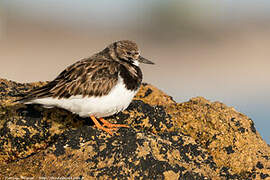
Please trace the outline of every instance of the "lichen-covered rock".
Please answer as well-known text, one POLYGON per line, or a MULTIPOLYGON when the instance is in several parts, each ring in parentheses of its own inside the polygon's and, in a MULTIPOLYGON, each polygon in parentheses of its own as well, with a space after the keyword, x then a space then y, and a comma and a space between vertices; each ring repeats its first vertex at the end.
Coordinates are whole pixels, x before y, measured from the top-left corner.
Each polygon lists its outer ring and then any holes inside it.
POLYGON ((38 105, 27 105, 12 103, 21 93, 44 84, 43 82, 27 84, 22 84, 0 79, 0 180, 9 177, 68 177, 90 179, 96 178, 105 179, 241 179, 265 179, 270 178, 270 148, 261 138, 254 126, 253 121, 246 116, 219 102, 210 102, 200 97, 192 99, 184 103, 176 103, 172 98, 156 88, 148 84, 143 84, 140 90, 127 110, 106 119, 111 122, 116 122, 130 125, 130 128, 120 128, 113 137, 95 128, 89 118, 81 118, 65 110, 56 108, 45 109, 38 105))

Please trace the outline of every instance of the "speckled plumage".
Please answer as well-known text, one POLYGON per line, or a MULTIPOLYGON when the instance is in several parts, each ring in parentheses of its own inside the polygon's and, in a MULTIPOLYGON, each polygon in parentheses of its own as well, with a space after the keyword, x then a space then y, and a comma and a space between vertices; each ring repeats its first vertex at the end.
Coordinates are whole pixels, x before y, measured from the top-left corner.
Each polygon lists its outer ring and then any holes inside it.
POLYGON ((83 59, 73 64, 68 67, 57 76, 57 78, 50 82, 46 85, 37 89, 35 89, 25 94, 23 98, 18 101, 27 102, 38 98, 51 97, 60 99, 63 98, 68 98, 72 96, 81 95, 84 97, 101 96, 106 95, 109 93, 113 86, 115 86, 118 80, 119 74, 124 80, 127 90, 137 90, 141 83, 142 79, 142 73, 140 69, 136 64, 141 57, 137 46, 134 42, 125 40, 113 43, 107 47, 102 51, 88 58, 83 59), (133 54, 124 54, 127 52, 133 52, 133 54), (123 48, 126 48, 126 51, 123 51, 123 48))
POLYGON ((89 116, 106 117, 114 114, 127 108, 140 86, 142 81, 142 73, 138 63, 154 64, 140 55, 137 44, 128 40, 123 40, 112 43, 100 52, 88 58, 83 59, 71 65, 58 75, 56 79, 41 87, 33 90, 25 94, 19 101, 27 104, 32 103, 42 104, 46 107, 58 107, 66 109, 83 117, 89 116))

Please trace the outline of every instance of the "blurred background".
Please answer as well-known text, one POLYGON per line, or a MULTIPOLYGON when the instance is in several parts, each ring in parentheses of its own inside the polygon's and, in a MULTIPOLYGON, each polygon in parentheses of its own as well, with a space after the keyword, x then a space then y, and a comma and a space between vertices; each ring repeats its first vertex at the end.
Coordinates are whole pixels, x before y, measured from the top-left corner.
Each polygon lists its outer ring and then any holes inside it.
POLYGON ((202 96, 212 101, 220 101, 247 115, 254 120, 257 129, 265 140, 270 144, 270 59, 270 1, 264 0, 253 1, 249 0, 240 0, 236 1, 228 0, 213 1, 209 0, 202 1, 190 0, 169 1, 155 0, 119 0, 115 1, 105 0, 94 1, 80 0, 73 1, 69 0, 0 0, 0 77, 21 82, 26 82, 52 80, 67 66, 82 58, 87 57, 101 50, 112 41, 127 39, 136 41, 139 45, 142 55, 157 63, 155 66, 143 65, 144 81, 153 84, 173 97, 177 102, 183 102, 195 96, 202 96))

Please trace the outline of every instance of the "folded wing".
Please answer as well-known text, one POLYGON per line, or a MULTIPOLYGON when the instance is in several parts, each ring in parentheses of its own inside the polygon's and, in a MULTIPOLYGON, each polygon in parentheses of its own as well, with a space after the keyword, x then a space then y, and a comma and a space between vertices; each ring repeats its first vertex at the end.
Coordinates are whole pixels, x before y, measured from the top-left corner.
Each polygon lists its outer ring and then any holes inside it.
POLYGON ((96 97, 108 94, 112 88, 117 83, 118 79, 118 75, 120 66, 117 62, 109 61, 102 59, 93 60, 89 59, 85 59, 75 63, 67 68, 61 73, 59 74, 57 78, 50 82, 46 85, 39 88, 33 90, 23 95, 23 97, 16 101, 25 102, 30 101, 36 99, 48 97, 52 97, 60 99, 63 98, 68 98, 72 96, 81 95, 84 97, 89 97, 94 96, 96 97))

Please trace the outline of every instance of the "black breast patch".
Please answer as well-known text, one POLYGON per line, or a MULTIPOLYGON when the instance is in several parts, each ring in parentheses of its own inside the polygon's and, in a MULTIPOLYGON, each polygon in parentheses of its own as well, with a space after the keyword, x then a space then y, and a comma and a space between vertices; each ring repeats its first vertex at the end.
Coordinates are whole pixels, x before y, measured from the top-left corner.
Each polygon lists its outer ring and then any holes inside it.
POLYGON ((141 69, 137 66, 130 64, 130 68, 132 68, 133 72, 129 70, 130 69, 123 65, 120 66, 120 76, 123 78, 124 82, 125 85, 128 90, 132 90, 133 91, 137 90, 140 86, 142 81, 142 74, 141 69), (135 73, 134 71, 135 69, 135 73))

